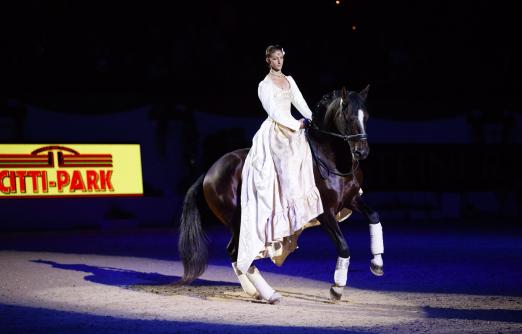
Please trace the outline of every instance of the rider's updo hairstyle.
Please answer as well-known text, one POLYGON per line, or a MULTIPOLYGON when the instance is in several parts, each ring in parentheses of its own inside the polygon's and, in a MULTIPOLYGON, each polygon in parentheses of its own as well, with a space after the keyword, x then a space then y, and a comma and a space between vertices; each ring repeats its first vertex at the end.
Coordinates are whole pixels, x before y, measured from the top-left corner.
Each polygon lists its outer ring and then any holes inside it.
POLYGON ((285 53, 283 49, 280 45, 274 44, 276 45, 271 45, 266 48, 265 53, 265 60, 269 68, 270 66, 270 61, 269 59, 271 55, 277 51, 281 51, 283 55, 283 57, 285 53))

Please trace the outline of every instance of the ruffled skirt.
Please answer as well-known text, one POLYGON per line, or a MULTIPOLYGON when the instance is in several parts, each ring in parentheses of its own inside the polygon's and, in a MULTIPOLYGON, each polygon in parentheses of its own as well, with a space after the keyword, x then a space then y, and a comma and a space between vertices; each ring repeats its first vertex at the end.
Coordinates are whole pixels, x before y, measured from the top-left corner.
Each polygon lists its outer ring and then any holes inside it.
POLYGON ((241 203, 241 225, 238 256, 238 269, 244 272, 249 268, 253 260, 257 258, 269 257, 280 266, 288 254, 296 248, 296 241, 304 226, 324 211, 319 192, 315 184, 313 172, 313 162, 309 145, 303 130, 293 131, 267 118, 254 137, 252 146, 246 159, 242 174, 241 203))

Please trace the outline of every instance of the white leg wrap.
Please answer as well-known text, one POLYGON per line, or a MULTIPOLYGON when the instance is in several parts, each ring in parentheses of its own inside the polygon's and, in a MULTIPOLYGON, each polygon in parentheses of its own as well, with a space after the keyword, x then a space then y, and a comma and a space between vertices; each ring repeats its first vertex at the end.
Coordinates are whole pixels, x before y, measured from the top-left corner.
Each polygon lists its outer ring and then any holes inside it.
POLYGON ((370 231, 371 245, 371 251, 372 255, 375 255, 384 253, 383 236, 382 226, 380 222, 377 224, 369 224, 370 231))
POLYGON ((261 275, 259 271, 255 266, 251 266, 247 272, 246 275, 255 288, 263 299, 268 300, 274 295, 275 291, 273 288, 271 288, 261 275))
POLYGON ((334 275, 334 279, 335 285, 339 287, 343 287, 346 286, 348 270, 350 258, 346 258, 338 257, 337 261, 336 268, 334 275))
POLYGON ((240 283, 243 289, 249 296, 256 297, 260 294, 259 293, 253 284, 251 283, 246 274, 242 273, 237 267, 237 262, 233 262, 232 265, 234 271, 237 276, 240 283))

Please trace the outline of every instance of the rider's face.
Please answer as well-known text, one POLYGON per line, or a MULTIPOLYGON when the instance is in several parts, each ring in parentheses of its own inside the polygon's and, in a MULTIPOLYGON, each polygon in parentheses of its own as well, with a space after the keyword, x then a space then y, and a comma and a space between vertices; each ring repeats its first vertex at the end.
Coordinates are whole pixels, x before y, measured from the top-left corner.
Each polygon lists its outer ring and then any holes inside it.
POLYGON ((284 56, 280 49, 275 51, 276 52, 271 53, 268 59, 271 68, 276 71, 281 71, 284 61, 284 56))

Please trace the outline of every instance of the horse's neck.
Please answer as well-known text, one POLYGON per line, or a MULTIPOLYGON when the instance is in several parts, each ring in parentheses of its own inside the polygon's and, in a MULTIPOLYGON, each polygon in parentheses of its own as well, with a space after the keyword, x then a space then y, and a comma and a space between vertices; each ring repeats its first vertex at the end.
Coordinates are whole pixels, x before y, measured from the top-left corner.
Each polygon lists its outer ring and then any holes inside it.
POLYGON ((338 132, 336 125, 335 118, 335 112, 332 110, 328 110, 323 113, 321 112, 317 113, 317 116, 313 119, 315 124, 322 130, 325 131, 336 133, 338 132))
MULTIPOLYGON (((319 157, 329 162, 333 168, 334 165, 340 170, 346 171, 347 169, 351 168, 352 162, 352 157, 349 145, 348 143, 337 137, 315 131, 312 131, 312 133, 309 137, 312 145, 319 157)), ((334 129, 330 129, 328 130, 321 128, 321 130, 327 131, 336 133, 334 129)))
MULTIPOLYGON (((332 167, 335 166, 338 170, 346 171, 351 169, 353 162, 349 143, 338 137, 316 131, 312 131, 310 138, 313 142, 314 147, 316 147, 317 154, 323 159, 328 161, 332 167)), ((338 128, 336 125, 336 115, 335 108, 328 108, 328 110, 321 115, 323 115, 322 119, 315 120, 317 127, 323 131, 338 134, 339 132, 338 128)), ((333 102, 337 104, 337 100, 333 102)))

